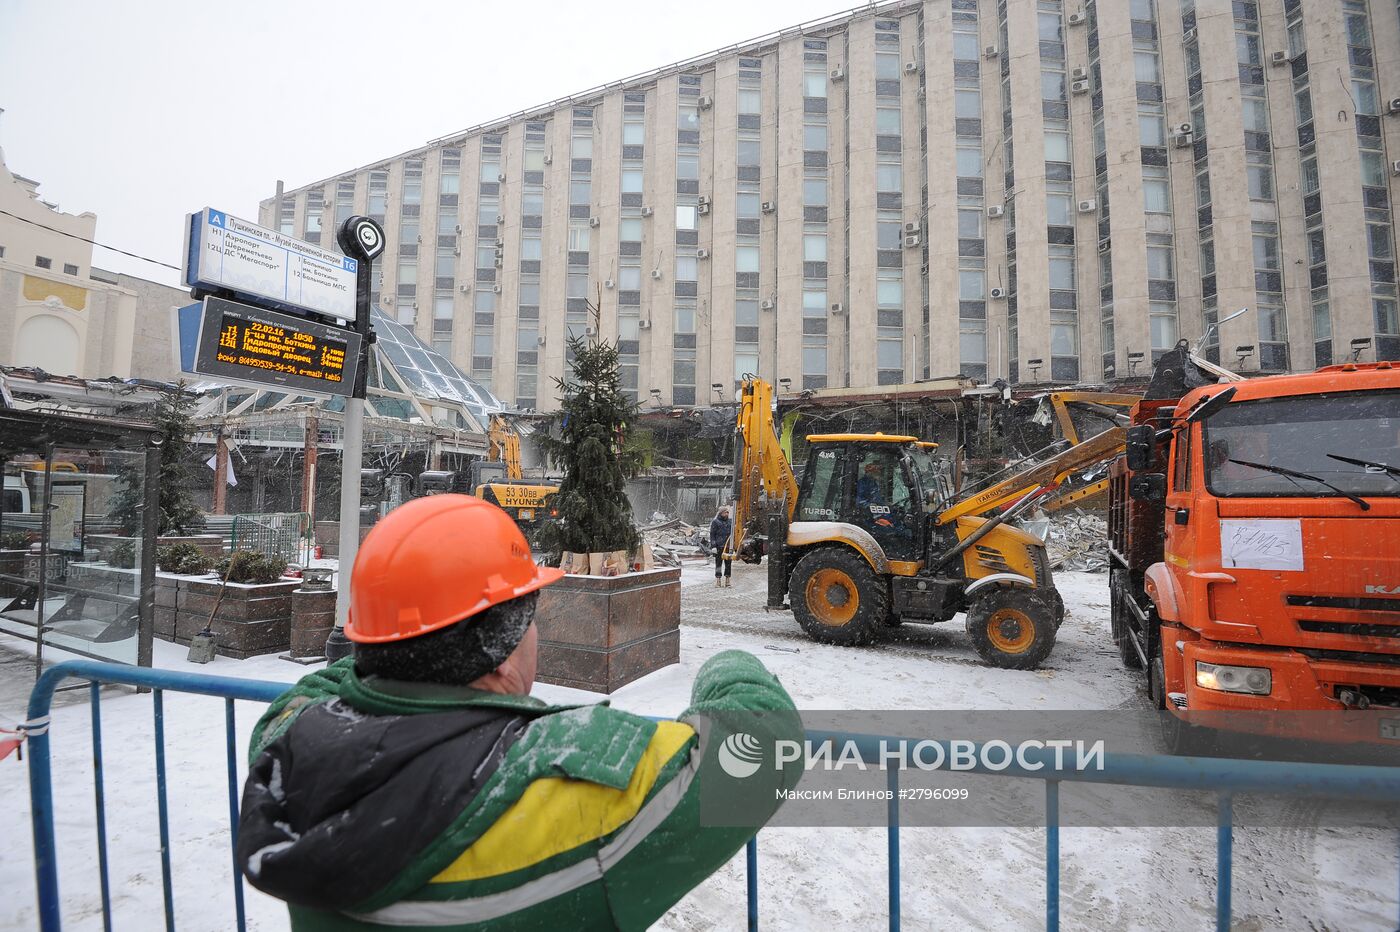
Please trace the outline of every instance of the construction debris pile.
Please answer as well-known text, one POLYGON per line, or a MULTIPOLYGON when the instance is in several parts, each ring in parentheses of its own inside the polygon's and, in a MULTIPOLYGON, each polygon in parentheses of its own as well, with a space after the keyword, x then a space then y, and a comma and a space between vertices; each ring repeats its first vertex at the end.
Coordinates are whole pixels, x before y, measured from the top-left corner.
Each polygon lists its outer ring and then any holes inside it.
POLYGON ((653 558, 657 565, 675 567, 682 565, 682 560, 708 560, 710 556, 708 531, 688 524, 680 519, 673 519, 656 512, 652 517, 652 523, 638 528, 646 543, 651 547, 653 558))
POLYGON ((1057 513, 1048 518, 1049 528, 1046 544, 1052 570, 1094 572, 1105 572, 1109 565, 1106 551, 1107 533, 1107 523, 1104 517, 1078 509, 1057 513))

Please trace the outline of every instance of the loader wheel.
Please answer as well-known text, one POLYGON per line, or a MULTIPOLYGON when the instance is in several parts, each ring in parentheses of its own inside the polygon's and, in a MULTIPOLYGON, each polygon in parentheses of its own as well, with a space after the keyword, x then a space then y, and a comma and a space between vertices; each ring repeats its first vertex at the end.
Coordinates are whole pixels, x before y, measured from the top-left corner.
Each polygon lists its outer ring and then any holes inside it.
POLYGON ((1128 573, 1125 569, 1113 568, 1110 575, 1110 622, 1112 638, 1124 668, 1136 670, 1142 668, 1141 659, 1133 645, 1129 631, 1129 610, 1124 601, 1132 597, 1128 573))
POLYGON ((1035 669, 1048 656, 1054 645, 1058 628, 1054 606, 1044 593, 1026 588, 998 587, 979 597, 967 611, 966 629, 979 655, 990 665, 1007 669, 1035 669))
POLYGON ((807 552, 797 563, 790 582, 790 599, 795 618, 810 637, 818 642, 850 646, 864 645, 873 641, 889 617, 888 586, 858 553, 842 548, 824 547, 807 552))

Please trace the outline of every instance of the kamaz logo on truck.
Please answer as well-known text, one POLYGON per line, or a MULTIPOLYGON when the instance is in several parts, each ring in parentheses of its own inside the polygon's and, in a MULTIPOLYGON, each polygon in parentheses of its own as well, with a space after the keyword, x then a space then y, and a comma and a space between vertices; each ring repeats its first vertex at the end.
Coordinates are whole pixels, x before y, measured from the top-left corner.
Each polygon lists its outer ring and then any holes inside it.
POLYGON ((1400 595, 1400 585, 1391 586, 1377 585, 1366 585, 1365 592, 1369 594, 1400 595))

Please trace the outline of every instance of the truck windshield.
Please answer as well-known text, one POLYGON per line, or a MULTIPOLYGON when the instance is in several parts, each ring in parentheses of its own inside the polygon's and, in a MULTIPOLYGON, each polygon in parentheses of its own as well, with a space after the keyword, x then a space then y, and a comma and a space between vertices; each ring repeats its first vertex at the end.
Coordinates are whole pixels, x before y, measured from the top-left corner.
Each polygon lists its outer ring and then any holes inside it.
POLYGON ((1205 422, 1203 429, 1207 483, 1212 494, 1227 497, 1334 497, 1338 492, 1319 482, 1252 468, 1248 462, 1265 464, 1321 479, 1347 493, 1364 496, 1400 496, 1400 479, 1385 470, 1337 460, 1332 454, 1392 466, 1400 465, 1400 391, 1329 393, 1231 403, 1205 422))

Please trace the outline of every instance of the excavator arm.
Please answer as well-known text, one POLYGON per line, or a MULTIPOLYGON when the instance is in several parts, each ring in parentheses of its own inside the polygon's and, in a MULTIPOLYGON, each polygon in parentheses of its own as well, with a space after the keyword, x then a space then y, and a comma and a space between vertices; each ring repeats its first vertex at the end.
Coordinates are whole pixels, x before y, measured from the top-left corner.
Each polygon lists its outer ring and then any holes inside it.
POLYGON ((1094 414, 1119 426, 1127 426, 1129 422, 1128 412, 1131 407, 1141 400, 1141 396, 1132 394, 1084 391, 1051 392, 1046 397, 1063 436, 1074 446, 1084 442, 1073 420, 1070 405, 1081 405, 1094 414))
POLYGON ((488 429, 488 452, 487 461, 492 462, 504 462, 506 466, 506 478, 513 480, 521 479, 523 475, 522 471, 520 441, 518 433, 500 415, 493 415, 490 419, 488 429))
POLYGON ((740 554, 751 524, 759 513, 760 496, 771 502, 780 501, 789 520, 795 508, 798 490, 796 478, 780 441, 773 419, 773 386, 762 379, 751 375, 744 380, 737 414, 733 530, 723 553, 728 559, 740 554))
POLYGON ((986 488, 959 501, 938 515, 937 524, 945 525, 956 521, 959 517, 979 515, 996 509, 1015 501, 1038 486, 1056 485, 1075 472, 1115 457, 1125 449, 1126 428, 1115 427, 1077 445, 1069 447, 1040 462, 1033 463, 986 488))

